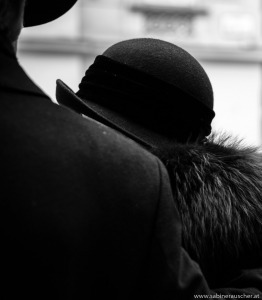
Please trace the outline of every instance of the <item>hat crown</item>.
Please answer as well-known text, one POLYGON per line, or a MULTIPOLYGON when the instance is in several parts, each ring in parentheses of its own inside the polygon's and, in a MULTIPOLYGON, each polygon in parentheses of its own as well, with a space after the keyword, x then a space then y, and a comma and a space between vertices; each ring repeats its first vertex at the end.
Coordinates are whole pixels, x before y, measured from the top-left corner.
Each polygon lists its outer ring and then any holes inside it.
POLYGON ((203 68, 197 60, 185 50, 175 45, 168 42, 156 39, 146 38, 134 39, 124 41, 116 44, 107 49, 103 54, 104 56, 155 77, 176 87, 182 90, 186 93, 192 96, 204 105, 211 110, 213 110, 214 103, 212 86, 208 76, 203 68))

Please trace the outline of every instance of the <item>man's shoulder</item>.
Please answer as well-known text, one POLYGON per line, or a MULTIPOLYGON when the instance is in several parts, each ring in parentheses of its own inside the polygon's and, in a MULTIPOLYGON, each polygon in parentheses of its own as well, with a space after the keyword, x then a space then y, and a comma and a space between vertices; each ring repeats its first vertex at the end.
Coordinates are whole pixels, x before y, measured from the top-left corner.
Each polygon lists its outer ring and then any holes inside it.
POLYGON ((65 135, 70 135, 73 142, 71 149, 74 151, 79 150, 86 159, 92 158, 91 165, 94 164, 95 168, 98 168, 108 170, 108 175, 112 177, 112 169, 115 170, 115 175, 120 171, 122 175, 127 175, 131 178, 135 174, 139 177, 151 181, 159 180, 160 173, 163 172, 164 167, 156 156, 153 155, 135 142, 113 129, 93 119, 79 116, 74 113, 69 112, 68 118, 72 121, 62 129, 65 135), (67 132, 68 126, 70 132, 67 132))
POLYGON ((135 191, 131 184, 137 183, 142 191, 144 186, 149 186, 142 192, 146 193, 149 189, 156 194, 160 180, 161 172, 165 172, 165 169, 158 159, 133 141, 114 130, 90 118, 85 118, 69 109, 53 103, 47 99, 43 99, 30 96, 23 96, 21 101, 15 100, 9 106, 5 113, 7 126, 6 134, 6 148, 9 148, 9 155, 19 147, 20 155, 25 159, 30 157, 30 164, 34 167, 34 163, 42 162, 42 166, 48 166, 50 173, 53 168, 57 168, 66 172, 70 169, 84 177, 89 178, 97 176, 97 180, 104 179, 104 184, 109 186, 113 182, 130 185, 130 192, 135 191))
POLYGON ((146 205, 150 204, 154 207, 153 203, 157 203, 163 191, 171 196, 169 181, 166 169, 159 159, 132 140, 111 128, 93 119, 79 116, 70 111, 64 112, 71 121, 68 125, 63 128, 64 139, 68 139, 68 133, 71 137, 67 148, 74 160, 71 162, 79 161, 79 157, 83 158, 81 168, 90 175, 92 175, 94 182, 94 186, 98 186, 99 181, 102 185, 105 193, 116 195, 121 199, 124 193, 130 199, 130 203, 139 202, 146 205), (67 131, 69 127, 70 135, 67 131))
MULTIPOLYGON (((110 156, 114 150, 114 156, 121 153, 130 157, 136 153, 143 159, 151 161, 159 160, 153 155, 131 139, 125 136, 119 132, 104 124, 88 117, 82 116, 67 108, 55 104, 51 104, 52 107, 46 110, 46 115, 51 117, 47 125, 53 128, 54 131, 60 132, 60 138, 75 140, 75 146, 88 146, 88 148, 97 147, 97 153, 102 152, 110 156)), ((43 117, 43 121, 45 121, 45 117, 43 117)))

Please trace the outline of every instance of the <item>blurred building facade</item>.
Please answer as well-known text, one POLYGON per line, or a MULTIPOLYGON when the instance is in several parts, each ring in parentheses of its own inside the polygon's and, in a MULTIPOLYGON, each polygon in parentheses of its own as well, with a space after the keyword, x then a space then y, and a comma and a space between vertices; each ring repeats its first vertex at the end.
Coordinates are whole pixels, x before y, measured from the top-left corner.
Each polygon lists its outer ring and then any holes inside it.
POLYGON ((24 29, 19 47, 19 59, 27 72, 54 100, 55 96, 55 79, 60 78, 75 90, 85 71, 92 62, 96 55, 101 54, 107 47, 121 40, 139 37, 152 37, 170 41, 187 50, 200 61, 210 77, 214 90, 216 116, 213 125, 214 129, 235 134, 253 144, 262 145, 262 0, 111 0, 80 0, 72 10, 60 19, 44 26, 28 29, 24 29))

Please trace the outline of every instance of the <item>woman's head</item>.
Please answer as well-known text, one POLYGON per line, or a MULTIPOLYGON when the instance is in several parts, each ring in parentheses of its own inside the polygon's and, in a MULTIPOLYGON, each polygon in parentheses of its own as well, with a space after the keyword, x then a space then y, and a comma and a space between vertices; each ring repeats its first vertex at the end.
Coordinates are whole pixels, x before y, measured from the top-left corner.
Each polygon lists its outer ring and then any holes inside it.
POLYGON ((168 42, 156 39, 143 38, 129 40, 118 43, 108 48, 103 55, 113 60, 151 76, 169 84, 177 89, 177 91, 173 90, 173 109, 171 113, 179 122, 181 129, 182 140, 194 140, 209 134, 209 128, 204 128, 208 122, 210 126, 210 119, 206 120, 205 124, 201 124, 199 120, 204 118, 208 111, 213 111, 213 92, 211 83, 205 71, 196 59, 183 49, 175 45, 168 42), (205 108, 207 110, 202 113, 205 108))
POLYGON ((103 54, 99 55, 87 71, 79 86, 79 90, 75 95, 66 93, 66 88, 58 82, 58 102, 68 105, 84 114, 88 115, 115 128, 146 146, 157 148, 176 142, 189 142, 202 140, 211 133, 211 122, 214 116, 213 105, 213 95, 212 86, 206 73, 198 61, 182 48, 162 40, 141 38, 123 41, 108 48, 103 54))
POLYGON ((192 96, 211 110, 213 109, 213 95, 212 86, 206 72, 196 59, 183 49, 171 43, 162 40, 147 38, 142 38, 138 39, 133 39, 120 42, 108 48, 102 55, 129 67, 143 72, 180 89, 192 96))

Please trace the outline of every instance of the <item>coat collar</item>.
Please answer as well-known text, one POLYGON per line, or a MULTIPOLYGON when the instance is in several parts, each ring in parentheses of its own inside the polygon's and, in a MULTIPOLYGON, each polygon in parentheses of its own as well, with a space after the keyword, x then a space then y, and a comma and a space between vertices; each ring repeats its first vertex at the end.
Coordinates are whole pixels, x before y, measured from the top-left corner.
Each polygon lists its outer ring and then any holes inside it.
POLYGON ((154 152, 165 164, 169 172, 174 195, 181 216, 183 232, 183 244, 188 253, 200 266, 202 271, 211 287, 222 286, 241 269, 262 268, 262 242, 261 238, 262 228, 262 156, 259 148, 249 147, 236 138, 226 134, 212 134, 205 144, 176 144, 171 148, 159 149, 154 152))
POLYGON ((19 64, 10 42, 1 32, 0 34, 0 87, 1 91, 17 92, 36 95, 51 101, 45 93, 41 89, 37 87, 35 83, 31 80, 19 64))

